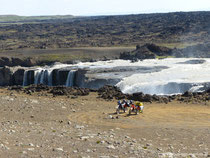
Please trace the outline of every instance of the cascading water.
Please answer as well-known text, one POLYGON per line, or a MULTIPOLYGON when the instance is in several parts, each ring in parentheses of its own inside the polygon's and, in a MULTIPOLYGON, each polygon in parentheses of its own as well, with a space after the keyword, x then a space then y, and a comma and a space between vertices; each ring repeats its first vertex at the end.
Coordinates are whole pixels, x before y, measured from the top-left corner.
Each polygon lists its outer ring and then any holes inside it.
POLYGON ((23 84, 24 86, 32 84, 46 84, 50 86, 62 85, 66 85, 68 87, 75 86, 75 69, 87 69, 84 71, 79 71, 78 76, 83 81, 81 86, 90 88, 95 86, 96 84, 100 84, 102 86, 108 83, 105 81, 109 81, 115 84, 121 89, 123 93, 130 93, 141 92, 149 94, 166 94, 183 93, 186 91, 190 91, 194 92, 203 91, 210 87, 210 59, 202 59, 203 62, 198 62, 197 63, 198 59, 172 58, 174 59, 153 60, 149 60, 139 61, 135 63, 131 63, 130 61, 121 60, 105 61, 101 61, 93 63, 80 63, 73 65, 66 65, 60 64, 54 65, 50 67, 46 66, 46 67, 25 71, 24 74, 23 84), (119 66, 123 69, 111 69, 119 66), (140 67, 137 69, 131 69, 128 67, 140 67), (84 80, 84 77, 86 77, 91 80, 84 80), (165 67, 159 69, 156 67, 165 67), (118 81, 117 85, 115 81, 118 81), (106 67, 108 70, 105 71, 106 67))
POLYGON ((52 74, 51 76, 52 70, 42 69, 37 69, 39 70, 35 70, 34 76, 35 80, 34 79, 34 84, 43 84, 47 85, 52 86, 52 74))
POLYGON ((66 87, 73 87, 74 85, 75 73, 77 72, 75 70, 71 70, 70 72, 69 70, 68 76, 66 82, 66 87))
POLYGON ((53 86, 52 81, 52 72, 53 70, 49 71, 48 72, 48 78, 47 82, 48 80, 48 85, 51 86, 53 86))
POLYGON ((36 85, 40 83, 41 76, 41 72, 44 70, 40 69, 37 69, 39 70, 35 70, 34 77, 34 84, 36 84, 36 85))
POLYGON ((28 71, 25 71, 24 74, 23 82, 23 86, 27 86, 28 84, 28 71))

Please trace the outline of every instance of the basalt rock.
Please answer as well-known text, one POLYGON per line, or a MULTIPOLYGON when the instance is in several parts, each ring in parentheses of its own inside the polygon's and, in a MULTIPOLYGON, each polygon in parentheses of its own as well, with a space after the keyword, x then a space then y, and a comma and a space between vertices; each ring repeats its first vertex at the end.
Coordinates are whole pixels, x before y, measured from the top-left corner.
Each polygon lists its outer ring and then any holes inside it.
POLYGON ((111 86, 107 85, 103 87, 98 90, 98 94, 100 98, 107 99, 109 100, 114 98, 119 99, 123 99, 127 98, 127 96, 121 92, 121 91, 118 87, 114 86, 111 86))
POLYGON ((0 68, 0 86, 5 86, 12 85, 12 72, 10 68, 8 67, 2 67, 4 68, 0 68))
POLYGON ((125 52, 120 54, 120 59, 130 60, 135 61, 139 59, 141 60, 144 59, 153 59, 157 57, 155 56, 168 56, 172 55, 172 49, 168 49, 170 48, 158 46, 154 44, 146 44, 142 46, 138 45, 136 46, 136 50, 129 52, 125 52))
POLYGON ((25 70, 23 69, 19 69, 13 73, 12 78, 12 85, 23 85, 23 78, 25 70))

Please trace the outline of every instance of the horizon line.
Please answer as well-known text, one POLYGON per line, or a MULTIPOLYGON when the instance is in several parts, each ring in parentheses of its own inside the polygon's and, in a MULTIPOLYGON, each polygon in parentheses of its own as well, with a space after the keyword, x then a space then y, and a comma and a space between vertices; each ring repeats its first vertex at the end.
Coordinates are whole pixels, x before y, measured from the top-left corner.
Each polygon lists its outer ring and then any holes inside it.
POLYGON ((198 12, 210 12, 210 10, 199 10, 195 11, 191 10, 193 11, 162 11, 158 12, 160 11, 154 12, 121 12, 105 13, 97 13, 93 14, 89 13, 91 14, 82 15, 66 14, 49 14, 29 15, 13 14, 0 14, 0 16, 18 16, 22 17, 20 16, 31 17, 37 17, 42 16, 40 17, 51 16, 69 16, 80 17, 78 16, 82 17, 95 16, 117 16, 130 15, 147 14, 159 14, 176 13, 181 13, 198 12))

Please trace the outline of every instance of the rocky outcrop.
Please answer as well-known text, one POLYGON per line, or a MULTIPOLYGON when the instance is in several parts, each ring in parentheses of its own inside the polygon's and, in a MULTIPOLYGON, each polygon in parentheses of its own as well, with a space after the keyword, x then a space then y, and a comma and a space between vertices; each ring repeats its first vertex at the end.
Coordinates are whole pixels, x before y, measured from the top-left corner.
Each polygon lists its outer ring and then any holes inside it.
POLYGON ((129 52, 125 52, 120 54, 120 59, 123 59, 135 61, 139 59, 141 60, 144 59, 153 59, 157 57, 155 56, 168 56, 172 55, 172 49, 166 48, 168 47, 164 47, 158 46, 154 44, 146 44, 142 46, 138 45, 136 46, 136 50, 129 52))
POLYGON ((23 78, 25 70, 26 69, 20 69, 22 68, 19 69, 13 73, 12 78, 12 84, 15 85, 23 85, 23 78))
POLYGON ((19 85, 23 85, 23 80, 25 69, 26 68, 16 67, 9 67, 5 66, 5 67, 0 68, 0 86, 6 86, 19 85))
POLYGON ((0 57, 0 67, 8 66, 12 67, 17 66, 29 67, 34 66, 38 64, 36 61, 31 58, 22 59, 18 58, 14 58, 0 57))
POLYGON ((7 86, 12 84, 12 72, 10 68, 8 67, 2 67, 4 68, 0 68, 0 86, 7 86))
POLYGON ((120 59, 136 61, 138 60, 149 59, 153 59, 157 57, 166 57, 171 56, 179 58, 210 58, 209 49, 210 51, 210 43, 203 43, 205 44, 200 44, 192 46, 189 46, 185 48, 179 49, 175 48, 171 49, 166 47, 158 46, 154 44, 146 44, 141 46, 139 45, 136 46, 136 50, 129 52, 124 52, 120 54, 120 59))
POLYGON ((106 85, 107 86, 101 87, 98 91, 98 93, 99 97, 107 100, 114 99, 114 98, 117 99, 123 99, 127 98, 127 96, 121 92, 121 91, 118 87, 114 86, 110 86, 106 85))
POLYGON ((136 101, 147 102, 151 103, 153 102, 164 103, 166 104, 171 101, 174 100, 181 102, 190 103, 198 103, 210 101, 210 89, 207 90, 203 92, 189 92, 187 91, 181 95, 182 94, 167 96, 161 96, 145 94, 141 92, 132 94, 123 94, 119 89, 119 88, 112 86, 104 86, 98 90, 98 94, 99 98, 102 98, 107 100, 116 99, 126 99, 136 101))

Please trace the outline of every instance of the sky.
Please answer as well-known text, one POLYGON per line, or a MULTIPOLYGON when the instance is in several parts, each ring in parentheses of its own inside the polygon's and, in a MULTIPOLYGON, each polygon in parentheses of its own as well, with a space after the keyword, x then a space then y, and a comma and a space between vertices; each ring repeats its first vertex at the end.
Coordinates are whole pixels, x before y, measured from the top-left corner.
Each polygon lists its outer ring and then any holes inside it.
POLYGON ((150 13, 168 12, 183 11, 210 11, 210 0, 0 0, 0 15, 12 14, 19 15, 29 16, 46 15, 80 15, 84 16, 95 15, 103 15, 126 14, 150 13))

